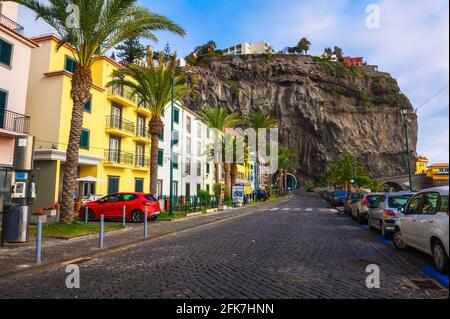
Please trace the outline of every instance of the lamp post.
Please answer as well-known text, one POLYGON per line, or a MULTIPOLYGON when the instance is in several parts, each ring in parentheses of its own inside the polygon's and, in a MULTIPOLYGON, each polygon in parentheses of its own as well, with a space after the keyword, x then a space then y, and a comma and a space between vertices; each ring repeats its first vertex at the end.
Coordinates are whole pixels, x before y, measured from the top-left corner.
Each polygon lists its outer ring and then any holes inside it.
POLYGON ((408 110, 406 107, 403 107, 401 111, 403 117, 405 132, 405 138, 407 157, 407 163, 408 167, 407 168, 408 170, 410 191, 413 192, 413 182, 411 166, 411 156, 409 146, 408 124, 407 120, 408 110))

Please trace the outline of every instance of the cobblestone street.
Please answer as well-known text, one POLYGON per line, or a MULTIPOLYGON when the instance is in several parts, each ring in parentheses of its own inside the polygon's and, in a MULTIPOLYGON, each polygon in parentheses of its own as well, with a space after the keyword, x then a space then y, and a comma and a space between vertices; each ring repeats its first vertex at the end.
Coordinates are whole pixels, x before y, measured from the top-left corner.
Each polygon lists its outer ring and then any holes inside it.
POLYGON ((409 280, 428 279, 420 270, 421 263, 432 262, 425 256, 399 254, 391 246, 382 244, 368 230, 358 226, 349 219, 340 215, 316 194, 303 194, 274 207, 261 207, 253 214, 197 228, 120 252, 113 253, 81 264, 81 288, 69 290, 65 287, 66 274, 64 268, 19 276, 0 281, 0 297, 5 298, 448 298, 448 290, 420 290, 409 280), (371 264, 379 265, 381 272, 381 289, 367 289, 366 284, 366 267, 371 264))

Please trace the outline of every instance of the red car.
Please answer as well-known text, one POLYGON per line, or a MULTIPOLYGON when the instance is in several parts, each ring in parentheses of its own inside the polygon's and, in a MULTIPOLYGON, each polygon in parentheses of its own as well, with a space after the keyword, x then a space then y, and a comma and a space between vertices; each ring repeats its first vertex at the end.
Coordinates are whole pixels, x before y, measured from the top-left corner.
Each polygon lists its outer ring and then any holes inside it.
POLYGON ((134 193, 116 193, 104 197, 96 201, 88 202, 82 205, 79 212, 80 218, 84 220, 85 216, 86 208, 88 208, 88 220, 98 220, 102 214, 107 219, 121 219, 123 216, 123 207, 126 206, 126 219, 130 219, 136 223, 140 223, 144 221, 145 212, 146 210, 148 219, 154 220, 159 216, 161 209, 158 200, 150 194, 134 193))

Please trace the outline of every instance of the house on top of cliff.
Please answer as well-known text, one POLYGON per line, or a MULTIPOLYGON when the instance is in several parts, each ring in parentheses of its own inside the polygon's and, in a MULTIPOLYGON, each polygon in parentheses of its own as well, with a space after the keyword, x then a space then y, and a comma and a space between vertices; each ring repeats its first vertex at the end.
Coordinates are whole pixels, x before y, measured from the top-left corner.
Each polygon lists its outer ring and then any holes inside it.
POLYGON ((221 50, 223 51, 223 55, 238 55, 261 54, 270 53, 274 54, 276 53, 275 49, 270 45, 267 43, 263 41, 258 41, 260 42, 256 42, 250 43, 246 42, 232 46, 228 48, 221 50))
POLYGON ((344 63, 348 65, 349 66, 355 66, 362 67, 365 65, 363 57, 350 57, 348 56, 343 58, 344 63))

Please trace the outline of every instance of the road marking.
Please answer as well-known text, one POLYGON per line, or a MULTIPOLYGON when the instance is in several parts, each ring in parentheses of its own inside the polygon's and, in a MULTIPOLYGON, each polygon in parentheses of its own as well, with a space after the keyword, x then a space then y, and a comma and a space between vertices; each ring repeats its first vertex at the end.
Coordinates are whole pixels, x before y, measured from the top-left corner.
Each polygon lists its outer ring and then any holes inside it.
POLYGON ((304 208, 297 208, 293 211, 300 211, 304 208))
POLYGON ((389 245, 391 242, 391 241, 387 239, 382 236, 377 236, 376 239, 380 242, 385 245, 389 245))
POLYGON ((422 272, 426 274, 426 275, 439 282, 440 284, 448 289, 449 287, 449 277, 439 272, 434 268, 429 266, 426 266, 422 268, 422 272))
POLYGON ((292 209, 290 208, 286 208, 282 209, 282 211, 288 211, 292 209))
POLYGON ((281 209, 279 208, 274 208, 270 209, 270 211, 277 211, 281 209))
POLYGON ((305 210, 305 211, 310 212, 314 211, 313 210, 312 208, 308 208, 306 209, 305 210))

